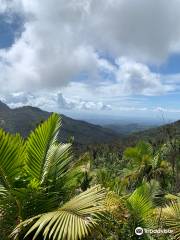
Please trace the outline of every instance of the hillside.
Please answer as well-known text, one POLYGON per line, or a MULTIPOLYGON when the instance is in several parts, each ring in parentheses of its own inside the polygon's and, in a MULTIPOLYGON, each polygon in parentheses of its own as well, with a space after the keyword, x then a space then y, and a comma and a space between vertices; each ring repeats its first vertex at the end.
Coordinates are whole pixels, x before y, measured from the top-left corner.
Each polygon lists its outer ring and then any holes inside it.
MULTIPOLYGON (((104 128, 100 126, 88 123, 84 121, 75 120, 64 115, 61 115, 62 119, 62 128, 60 132, 60 140, 64 142, 68 140, 69 138, 73 136, 75 140, 75 143, 83 144, 110 143, 117 141, 121 137, 110 129, 104 128)), ((23 137, 27 137, 31 130, 32 130, 41 122, 47 119, 50 113, 34 107, 28 106, 18 108, 14 109, 10 109, 5 103, 0 102, 0 126, 7 131, 13 133, 20 133, 23 137)))
POLYGON ((146 130, 136 133, 132 133, 128 138, 132 140, 133 142, 137 142, 139 140, 145 140, 154 142, 159 143, 161 143, 167 140, 167 139, 175 137, 180 139, 180 120, 178 120, 178 121, 160 126, 158 127, 156 127, 146 130))
POLYGON ((134 133, 140 132, 148 129, 153 128, 153 125, 143 124, 136 123, 132 123, 126 124, 121 123, 119 124, 111 124, 105 125, 103 126, 114 131, 120 134, 124 135, 128 135, 134 133))

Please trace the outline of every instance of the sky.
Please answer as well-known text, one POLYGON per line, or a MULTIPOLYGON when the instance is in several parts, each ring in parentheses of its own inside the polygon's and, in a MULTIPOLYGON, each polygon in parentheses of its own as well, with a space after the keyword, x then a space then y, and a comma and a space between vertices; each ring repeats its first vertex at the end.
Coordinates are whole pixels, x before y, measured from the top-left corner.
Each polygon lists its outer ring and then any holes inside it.
POLYGON ((164 118, 168 120, 180 119, 180 0, 91 0, 8 0, 0 0, 0 100, 6 103, 13 108, 28 105, 39 107, 45 110, 59 112, 75 118, 87 118, 96 117, 119 119, 126 117, 133 119, 141 118, 152 119, 164 118))

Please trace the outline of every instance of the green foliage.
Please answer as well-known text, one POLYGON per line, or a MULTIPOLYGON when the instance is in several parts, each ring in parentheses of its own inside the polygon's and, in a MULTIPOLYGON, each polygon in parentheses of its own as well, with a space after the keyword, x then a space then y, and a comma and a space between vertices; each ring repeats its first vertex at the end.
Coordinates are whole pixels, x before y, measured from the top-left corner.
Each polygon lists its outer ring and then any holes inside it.
POLYGON ((58 115, 53 115, 49 117, 49 119, 43 124, 42 124, 36 128, 34 132, 31 133, 27 140, 26 145, 27 158, 26 162, 28 174, 33 178, 37 179, 40 183, 44 182, 47 174, 52 163, 51 160, 51 156, 56 153, 53 152, 57 151, 55 149, 55 144, 57 140, 58 133, 60 126, 60 120, 58 115))
MULTIPOLYGON (((96 181, 114 193, 108 201, 108 211, 111 213, 106 223, 104 223, 106 231, 105 231, 104 235, 108 239, 139 239, 134 232, 135 228, 139 226, 149 229, 164 229, 171 228, 164 219, 164 210, 171 200, 177 200, 177 191, 174 193, 173 166, 171 158, 171 153, 175 158, 179 159, 180 155, 178 146, 180 146, 178 141, 171 141, 171 144, 161 145, 157 148, 155 150, 151 144, 143 142, 139 142, 136 146, 128 148, 124 151, 122 158, 116 154, 112 165, 109 159, 109 153, 98 154, 96 156, 96 162, 101 162, 97 159, 99 155, 101 160, 103 155, 104 167, 100 169, 96 168, 96 181), (176 147, 174 147, 174 142, 176 142, 176 147)), ((169 239, 171 235, 163 234, 158 235, 154 234, 144 234, 142 239, 169 239)), ((171 236, 175 239, 178 237, 178 227, 177 206, 176 208, 176 216, 171 218, 171 222, 176 230, 171 236)), ((175 167, 180 170, 178 163, 175 167)))
POLYGON ((0 130, 0 181, 1 183, 6 189, 11 190, 12 188, 15 183, 16 179, 19 175, 19 171, 22 167, 23 165, 24 155, 23 157, 24 146, 23 141, 19 135, 17 135, 13 136, 7 133, 5 133, 1 128, 0 130))
MULTIPOLYGON (((5 239, 15 225, 18 225, 11 236, 14 239, 21 239, 25 236, 24 227, 24 223, 28 227, 28 222, 31 225, 33 221, 38 219, 36 226, 43 221, 46 216, 50 224, 55 215, 55 220, 56 229, 54 229, 53 236, 57 236, 62 239, 66 238, 68 233, 68 239, 78 239, 79 236, 84 236, 90 233, 98 224, 95 218, 95 211, 103 212, 103 200, 105 197, 105 191, 97 187, 90 189, 71 200, 70 199, 73 195, 77 194, 83 173, 81 161, 75 161, 72 154, 70 144, 61 144, 57 142, 57 138, 60 126, 60 119, 57 114, 53 114, 49 119, 37 127, 30 135, 25 143, 18 134, 14 136, 6 133, 0 129, 0 214, 1 222, 0 227, 6 230, 2 237, 5 239), (66 229, 69 223, 72 225, 72 230, 66 232, 64 227, 66 223, 66 229), (57 225, 60 221, 63 225, 57 225)), ((35 236, 42 237, 38 227, 38 231, 35 236)))
MULTIPOLYGON (((173 229, 172 239, 180 239, 180 203, 179 196, 180 186, 179 182, 180 178, 180 142, 176 139, 170 139, 165 143, 155 147, 149 143, 141 141, 135 146, 126 148, 124 152, 116 146, 105 145, 91 149, 78 158, 72 154, 72 144, 58 143, 58 136, 61 125, 61 118, 56 114, 52 114, 46 122, 40 124, 25 141, 18 135, 11 135, 0 129, 0 239, 5 240, 9 239, 22 240, 26 236, 27 240, 37 239, 70 240, 87 239, 100 240, 104 239, 113 240, 140 239, 135 233, 135 228, 139 226, 148 229, 173 229)), ((169 239, 170 235, 144 233, 141 239, 153 239, 164 240, 169 239)))
POLYGON ((165 161, 162 157, 162 153, 161 148, 158 152, 154 152, 152 147, 149 143, 139 142, 136 147, 127 148, 124 153, 123 157, 126 162, 126 166, 127 167, 122 170, 122 175, 126 183, 127 182, 128 183, 130 188, 134 188, 134 189, 144 180, 151 181, 149 180, 154 179, 158 180, 163 188, 168 186, 168 185, 172 180, 171 174, 172 170, 172 168, 169 162, 165 161), (166 181, 168 178, 168 182, 166 181))
POLYGON ((75 240, 83 238, 93 231, 97 227, 99 215, 104 212, 104 202, 106 191, 98 187, 93 187, 75 197, 58 209, 56 211, 40 215, 38 220, 31 228, 26 235, 28 235, 36 229, 37 229, 33 238, 33 240, 37 237, 42 230, 44 238, 53 239, 70 239, 75 240))
POLYGON ((176 201, 172 202, 168 205, 162 209, 162 213, 164 226, 173 231, 173 235, 176 240, 180 239, 180 197, 178 197, 176 201))

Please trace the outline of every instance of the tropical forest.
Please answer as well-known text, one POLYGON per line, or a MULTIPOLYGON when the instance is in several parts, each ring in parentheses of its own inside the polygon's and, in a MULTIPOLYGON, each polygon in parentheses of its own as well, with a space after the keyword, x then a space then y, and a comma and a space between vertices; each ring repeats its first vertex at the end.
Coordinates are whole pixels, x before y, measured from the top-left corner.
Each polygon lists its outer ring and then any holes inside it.
POLYGON ((147 141, 139 141, 133 146, 125 148, 122 154, 114 149, 104 146, 104 150, 92 149, 78 155, 74 150, 72 140, 67 143, 58 142, 58 135, 61 130, 61 117, 54 113, 45 121, 39 125, 24 139, 18 134, 10 134, 1 129, 0 134, 0 227, 2 240, 11 239, 17 240, 26 239, 68 240, 89 239, 104 239, 113 240, 120 239, 124 240, 129 239, 180 239, 180 139, 175 136, 158 145, 154 145, 147 141), (137 227, 143 228, 143 234, 136 232, 137 227))
POLYGON ((0 240, 180 240, 180 0, 0 0, 0 240))

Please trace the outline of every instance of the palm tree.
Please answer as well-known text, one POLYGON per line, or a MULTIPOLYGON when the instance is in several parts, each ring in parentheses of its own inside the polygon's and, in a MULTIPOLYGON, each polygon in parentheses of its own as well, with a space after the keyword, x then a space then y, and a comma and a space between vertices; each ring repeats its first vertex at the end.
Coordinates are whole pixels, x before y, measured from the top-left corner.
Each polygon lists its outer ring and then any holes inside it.
POLYGON ((163 158, 162 155, 162 150, 160 147, 159 151, 154 152, 152 146, 148 143, 143 142, 139 142, 135 147, 131 147, 126 149, 123 156, 123 160, 127 162, 126 163, 127 167, 122 170, 123 182, 130 186, 131 189, 135 189, 143 180, 144 179, 148 181, 152 179, 158 180, 160 183, 162 187, 167 187, 167 186, 171 181, 171 175, 172 169, 170 163, 163 158))
POLYGON ((104 205, 104 201, 106 193, 104 189, 102 189, 98 186, 95 186, 76 196, 58 208, 53 211, 46 213, 40 214, 36 216, 26 220, 17 226, 11 235, 15 240, 17 237, 17 233, 25 228, 25 231, 28 225, 31 227, 25 236, 27 236, 33 233, 33 240, 40 236, 43 236, 43 239, 66 239, 71 240, 81 239, 93 233, 97 228, 101 220, 101 216, 105 211, 104 205))
POLYGON ((172 231, 171 235, 173 235, 173 239, 179 240, 180 238, 180 197, 177 197, 177 200, 172 202, 162 209, 162 217, 164 224, 165 227, 172 231))
POLYGON ((15 226, 17 226, 11 235, 15 239, 22 239, 26 231, 30 228, 27 234, 30 238, 47 239, 62 239, 75 240, 87 236, 98 226, 99 220, 98 216, 104 212, 103 202, 105 198, 106 191, 98 186, 93 187, 73 198, 71 198, 79 192, 79 183, 82 176, 81 163, 74 160, 71 150, 71 145, 59 143, 58 138, 59 131, 61 124, 60 117, 56 114, 52 114, 49 119, 37 127, 30 135, 25 142, 19 135, 13 136, 0 130, 0 214, 1 221, 0 226, 5 235, 15 226), (11 225, 10 229, 6 228, 11 225), (70 230, 67 226, 71 226, 70 230))
POLYGON ((172 176, 174 184, 173 189, 176 193, 180 191, 180 176, 179 172, 180 168, 180 141, 178 137, 177 138, 173 136, 162 146, 162 156, 167 159, 171 163, 172 167, 172 176))
MULTIPOLYGON (((153 229, 158 227, 157 215, 154 212, 157 206, 156 203, 157 199, 156 195, 158 194, 160 190, 158 182, 153 179, 150 183, 144 182, 137 188, 132 193, 124 195, 119 195, 113 192, 109 192, 106 198, 105 204, 106 208, 109 213, 109 218, 106 227, 106 232, 107 236, 111 235, 115 237, 112 239, 120 239, 124 240, 129 239, 139 239, 135 232, 136 227, 140 227, 149 229, 153 229)), ((154 239, 148 234, 144 233, 141 239, 154 239)))

